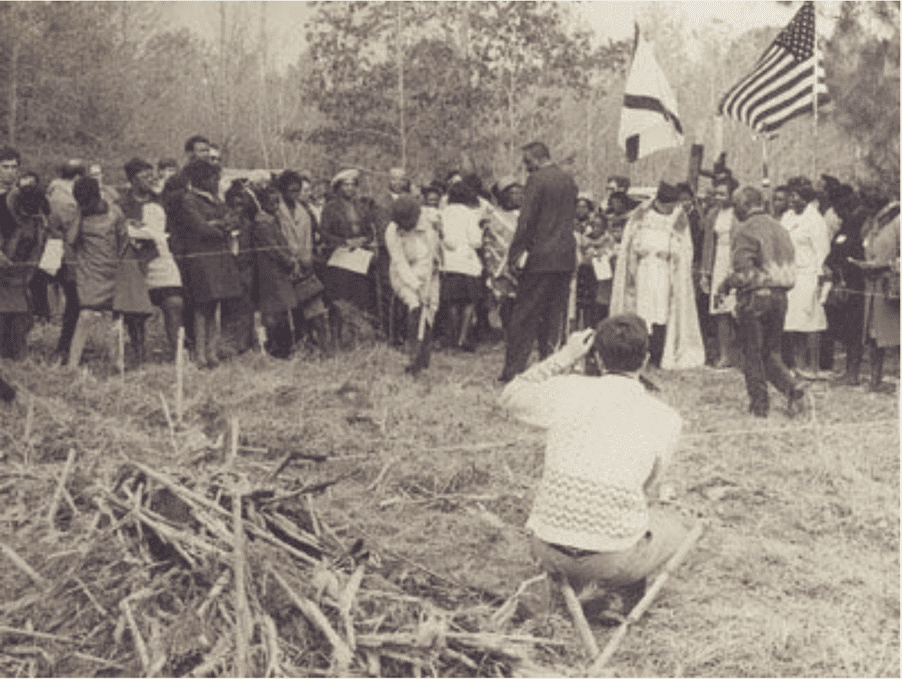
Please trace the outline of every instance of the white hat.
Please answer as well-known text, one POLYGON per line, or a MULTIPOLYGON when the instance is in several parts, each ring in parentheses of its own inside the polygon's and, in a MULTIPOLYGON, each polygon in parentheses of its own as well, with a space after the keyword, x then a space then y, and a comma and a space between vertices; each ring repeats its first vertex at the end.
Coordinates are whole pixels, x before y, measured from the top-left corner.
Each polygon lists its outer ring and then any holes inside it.
POLYGON ((344 169, 332 178, 331 185, 334 190, 340 183, 347 182, 354 182, 358 180, 360 173, 357 169, 344 169))

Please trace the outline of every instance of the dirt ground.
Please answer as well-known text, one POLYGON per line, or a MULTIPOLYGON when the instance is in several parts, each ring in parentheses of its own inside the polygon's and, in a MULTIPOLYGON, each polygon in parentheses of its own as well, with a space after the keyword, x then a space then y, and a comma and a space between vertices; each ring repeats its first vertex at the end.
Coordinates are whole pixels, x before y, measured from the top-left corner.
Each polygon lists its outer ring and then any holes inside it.
MULTIPOLYGON (((741 373, 704 369, 678 373, 650 372, 662 399, 683 414, 683 437, 666 480, 673 489, 671 504, 690 521, 706 521, 706 533, 645 615, 622 642, 609 667, 616 676, 900 676, 899 398, 815 382, 809 390, 813 407, 801 421, 785 417, 783 398, 774 396, 771 417, 763 421, 749 416, 741 373)), ((185 431, 224 447, 233 417, 241 424, 241 463, 251 470, 270 471, 287 449, 328 456, 326 461, 293 461, 281 474, 285 484, 329 486, 310 495, 312 506, 337 543, 349 549, 361 538, 379 577, 448 611, 481 606, 491 613, 539 570, 529 556, 524 526, 542 469, 543 435, 515 421, 497 407, 502 347, 481 347, 476 355, 437 352, 430 369, 416 381, 403 373, 404 355, 378 344, 323 361, 303 353, 286 362, 247 353, 213 371, 186 370, 185 431)), ((88 367, 66 373, 47 364, 54 332, 38 328, 33 335, 32 359, 3 369, 24 391, 16 404, 0 407, 0 539, 42 573, 52 572, 56 533, 35 528, 70 449, 78 451, 72 483, 108 482, 118 473, 122 454, 190 476, 205 462, 195 453, 174 454, 162 401, 174 405, 174 369, 159 363, 118 376, 106 366, 102 352, 88 353, 88 367)), ((530 587, 515 615, 517 631, 557 642, 534 650, 537 663, 569 676, 582 676, 588 660, 561 601, 540 583, 530 587)), ((3 579, 0 625, 25 625, 7 606, 27 592, 28 581, 8 570, 3 579)), ((26 665, 0 628, 0 660, 5 674, 28 674, 26 665)), ((599 647, 604 647, 614 630, 592 627, 599 647)), ((491 674, 493 669, 460 667, 445 674, 491 674)), ((385 671, 406 675, 412 668, 400 663, 385 671)), ((893 358, 892 379, 898 381, 898 358, 893 358)))

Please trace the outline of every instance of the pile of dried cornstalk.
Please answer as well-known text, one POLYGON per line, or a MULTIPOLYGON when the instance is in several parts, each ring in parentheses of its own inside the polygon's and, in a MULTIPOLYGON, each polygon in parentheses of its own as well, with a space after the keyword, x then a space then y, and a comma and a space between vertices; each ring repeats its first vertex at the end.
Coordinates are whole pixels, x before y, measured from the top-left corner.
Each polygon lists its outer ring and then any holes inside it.
POLYGON ((421 592, 407 592, 380 572, 379 557, 360 539, 350 548, 315 513, 306 488, 287 490, 276 478, 286 461, 267 472, 248 473, 234 458, 238 435, 234 434, 232 457, 202 476, 196 469, 159 469, 123 456, 117 475, 106 485, 91 476, 88 454, 71 452, 65 463, 0 469, 0 580, 4 593, 0 606, 0 676, 462 676, 561 675, 562 669, 536 666, 536 657, 556 656, 565 644, 516 629, 513 620, 522 588, 503 605, 479 603, 455 610, 442 609, 421 592))

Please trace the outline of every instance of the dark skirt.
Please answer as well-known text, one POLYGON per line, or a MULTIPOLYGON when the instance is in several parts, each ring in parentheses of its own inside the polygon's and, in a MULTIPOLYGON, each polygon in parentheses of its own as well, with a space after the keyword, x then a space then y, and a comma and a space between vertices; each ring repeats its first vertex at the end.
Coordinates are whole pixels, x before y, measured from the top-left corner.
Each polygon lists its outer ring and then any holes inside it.
POLYGON ((460 304, 476 303, 485 293, 485 288, 480 277, 466 275, 461 273, 447 272, 441 272, 440 299, 441 303, 460 304))
POLYGON ((596 279, 594 271, 591 265, 584 264, 579 266, 577 273, 576 298, 576 303, 579 308, 586 308, 591 306, 596 303, 599 282, 596 279))
POLYGON ((349 302, 363 312, 369 313, 372 307, 373 281, 369 276, 336 267, 326 266, 322 280, 328 300, 333 302, 343 300, 349 302))
POLYGON ((200 253, 181 259, 180 266, 184 289, 194 304, 203 304, 242 296, 242 284, 235 258, 229 253, 212 252, 214 253, 200 253))

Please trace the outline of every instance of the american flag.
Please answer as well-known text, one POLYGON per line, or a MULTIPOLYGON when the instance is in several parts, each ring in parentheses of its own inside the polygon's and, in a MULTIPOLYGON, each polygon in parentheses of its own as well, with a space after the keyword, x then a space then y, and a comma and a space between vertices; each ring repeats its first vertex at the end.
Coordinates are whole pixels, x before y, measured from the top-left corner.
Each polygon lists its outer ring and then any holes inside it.
POLYGON ((829 102, 820 49, 815 56, 815 17, 814 2, 808 0, 759 59, 753 71, 737 83, 722 99, 719 106, 719 113, 741 121, 760 133, 771 133, 791 119, 812 112, 814 105, 814 92, 815 58, 817 58, 818 74, 816 89, 818 107, 829 102))

